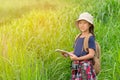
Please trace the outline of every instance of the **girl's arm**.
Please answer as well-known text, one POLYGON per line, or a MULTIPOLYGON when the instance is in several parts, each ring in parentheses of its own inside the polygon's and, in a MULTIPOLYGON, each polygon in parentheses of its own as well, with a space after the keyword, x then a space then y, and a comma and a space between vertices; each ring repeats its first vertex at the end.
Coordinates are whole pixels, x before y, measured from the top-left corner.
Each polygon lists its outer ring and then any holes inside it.
POLYGON ((88 54, 84 56, 78 57, 76 55, 72 56, 70 56, 71 60, 87 60, 93 58, 95 53, 94 49, 89 48, 89 53, 88 54))
POLYGON ((72 51, 68 53, 74 54, 74 51, 72 51))
POLYGON ((87 60, 93 58, 95 53, 95 50, 94 50, 90 48, 89 49, 89 53, 88 54, 84 56, 78 57, 78 60, 87 60))

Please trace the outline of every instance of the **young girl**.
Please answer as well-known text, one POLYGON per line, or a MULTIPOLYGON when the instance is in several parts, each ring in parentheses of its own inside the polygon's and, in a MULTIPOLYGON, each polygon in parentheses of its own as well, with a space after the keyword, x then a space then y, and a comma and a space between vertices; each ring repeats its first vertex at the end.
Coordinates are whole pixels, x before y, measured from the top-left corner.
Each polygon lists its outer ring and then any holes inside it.
POLYGON ((96 76, 95 71, 93 68, 92 60, 91 60, 94 56, 96 47, 95 46, 95 42, 94 29, 93 20, 93 16, 90 14, 86 12, 85 12, 81 14, 80 14, 79 18, 76 20, 76 24, 78 28, 81 32, 81 33, 77 38, 75 41, 74 49, 75 50, 69 53, 73 54, 75 55, 70 56, 70 58, 72 61, 72 66, 71 73, 72 71, 71 80, 96 80, 96 76), (89 47, 88 45, 88 53, 83 49, 83 45, 84 39, 88 34, 92 34, 92 36, 90 36, 88 43, 89 47))

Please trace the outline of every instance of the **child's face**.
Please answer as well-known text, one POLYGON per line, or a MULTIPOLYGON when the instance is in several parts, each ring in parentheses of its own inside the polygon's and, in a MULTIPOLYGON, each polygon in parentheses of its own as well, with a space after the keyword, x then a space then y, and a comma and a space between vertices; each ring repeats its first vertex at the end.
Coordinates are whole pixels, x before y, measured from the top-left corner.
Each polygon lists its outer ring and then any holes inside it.
POLYGON ((80 20, 78 23, 79 28, 81 32, 84 32, 89 31, 90 23, 84 20, 80 20))

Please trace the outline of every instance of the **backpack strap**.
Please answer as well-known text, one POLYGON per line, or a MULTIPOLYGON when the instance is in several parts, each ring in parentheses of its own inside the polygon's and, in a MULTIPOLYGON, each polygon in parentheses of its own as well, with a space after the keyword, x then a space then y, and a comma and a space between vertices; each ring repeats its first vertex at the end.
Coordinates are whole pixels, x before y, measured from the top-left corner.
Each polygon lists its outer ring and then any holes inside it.
POLYGON ((97 42, 95 42, 96 46, 96 52, 99 54, 95 54, 95 55, 99 60, 100 56, 101 51, 99 50, 101 50, 100 47, 99 43, 97 42))
POLYGON ((80 32, 75 38, 75 41, 78 39, 81 34, 80 32))
POLYGON ((81 33, 79 33, 75 38, 75 42, 74 42, 76 46, 76 42, 79 37, 80 37, 81 33))
POLYGON ((83 51, 84 49, 87 53, 88 51, 89 43, 88 45, 90 36, 92 36, 91 32, 90 34, 87 35, 84 40, 83 47, 83 51))

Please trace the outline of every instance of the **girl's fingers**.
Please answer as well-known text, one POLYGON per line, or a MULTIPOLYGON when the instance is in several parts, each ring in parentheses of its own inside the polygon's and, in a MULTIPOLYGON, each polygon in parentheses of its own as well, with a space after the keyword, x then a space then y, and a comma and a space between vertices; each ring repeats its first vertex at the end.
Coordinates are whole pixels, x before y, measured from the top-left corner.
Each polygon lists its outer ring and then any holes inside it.
POLYGON ((65 53, 63 53, 61 54, 65 57, 67 57, 69 56, 65 53))

